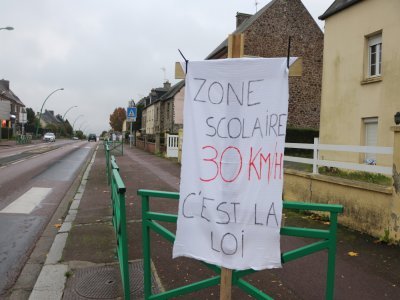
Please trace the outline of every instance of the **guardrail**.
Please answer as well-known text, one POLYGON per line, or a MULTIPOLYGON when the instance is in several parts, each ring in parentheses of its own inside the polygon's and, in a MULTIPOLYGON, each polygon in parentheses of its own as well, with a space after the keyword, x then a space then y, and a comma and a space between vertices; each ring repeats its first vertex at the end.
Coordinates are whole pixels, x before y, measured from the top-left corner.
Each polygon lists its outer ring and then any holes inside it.
POLYGON ((129 268, 128 259, 128 248, 126 227, 126 216, 125 197, 126 187, 119 173, 119 168, 114 156, 110 154, 109 146, 106 143, 105 147, 106 157, 106 169, 108 181, 111 190, 112 212, 112 222, 117 243, 117 254, 119 262, 122 283, 124 295, 124 299, 129 300, 130 296, 129 268))
POLYGON ((123 155, 124 148, 123 143, 124 145, 123 141, 105 141, 104 143, 108 145, 109 146, 109 150, 111 154, 118 155, 123 155))
MULTIPOLYGON (((221 281, 221 271, 220 267, 214 265, 206 264, 205 265, 220 275, 157 294, 152 294, 151 283, 150 242, 150 229, 154 231, 172 243, 176 239, 174 234, 156 221, 176 223, 177 219, 177 215, 154 212, 150 211, 150 198, 163 198, 177 200, 179 199, 179 193, 147 190, 138 190, 138 194, 142 199, 142 226, 144 278, 144 293, 145 299, 167 299, 196 291, 208 287, 218 285, 221 281)), ((329 228, 325 230, 308 228, 288 227, 285 226, 281 228, 281 235, 319 239, 319 241, 284 253, 282 253, 282 264, 325 249, 328 249, 328 263, 325 299, 329 300, 333 300, 334 290, 335 262, 336 248, 337 219, 337 215, 343 212, 343 206, 339 205, 325 204, 318 204, 283 201, 283 207, 288 209, 321 211, 330 213, 330 223, 329 228)), ((270 296, 264 293, 240 277, 256 272, 250 269, 241 271, 235 270, 232 273, 232 284, 237 286, 249 294, 257 299, 272 299, 270 296)))
POLYGON ((387 175, 392 175, 392 167, 387 167, 374 165, 335 161, 323 160, 319 159, 319 151, 323 150, 328 151, 353 152, 391 155, 393 154, 393 147, 379 147, 363 146, 345 145, 341 145, 319 144, 319 139, 314 137, 314 144, 289 143, 285 143, 285 148, 292 148, 313 150, 313 158, 308 158, 288 156, 284 155, 284 161, 296 162, 313 165, 313 173, 318 174, 318 166, 323 166, 341 168, 352 170, 386 174, 387 175))
POLYGON ((16 144, 26 144, 31 143, 32 137, 31 135, 17 135, 16 138, 16 144))

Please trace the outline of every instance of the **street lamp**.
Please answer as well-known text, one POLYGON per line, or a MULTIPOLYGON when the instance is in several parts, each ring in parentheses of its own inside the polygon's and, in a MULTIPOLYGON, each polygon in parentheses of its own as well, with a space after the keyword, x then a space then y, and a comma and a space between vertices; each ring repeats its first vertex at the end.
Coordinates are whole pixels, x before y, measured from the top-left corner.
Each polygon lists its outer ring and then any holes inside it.
POLYGON ((82 114, 80 114, 75 120, 73 123, 72 128, 72 132, 74 136, 74 126, 76 122, 80 117, 85 116, 82 114))
POLYGON ((14 28, 9 26, 5 27, 0 28, 0 30, 14 30, 14 28))
POLYGON ((87 122, 85 120, 84 123, 83 121, 81 125, 80 125, 78 130, 81 130, 82 126, 87 122))
POLYGON ((36 131, 36 136, 38 135, 38 131, 40 123, 42 112, 44 106, 46 102, 52 94, 53 94, 58 91, 63 90, 64 90, 64 88, 60 88, 58 89, 57 89, 52 92, 47 96, 42 105, 41 108, 39 115, 39 118, 37 122, 36 131))
MULTIPOLYGON (((65 117, 68 112, 72 109, 77 107, 79 106, 74 105, 76 106, 72 106, 69 108, 67 110, 64 114, 62 118, 64 127, 65 130, 65 117)), ((61 129, 60 130, 61 132, 61 129)))

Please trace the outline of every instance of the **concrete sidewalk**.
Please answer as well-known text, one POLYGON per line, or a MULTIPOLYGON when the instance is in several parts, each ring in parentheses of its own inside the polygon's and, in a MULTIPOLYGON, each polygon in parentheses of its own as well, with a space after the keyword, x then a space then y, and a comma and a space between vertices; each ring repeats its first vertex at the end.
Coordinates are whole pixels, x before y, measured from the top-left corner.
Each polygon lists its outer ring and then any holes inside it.
MULTIPOLYGON (((104 152, 101 144, 84 177, 68 215, 56 238, 56 242, 53 246, 58 254, 50 253, 41 274, 33 292, 30 299, 118 299, 122 298, 122 292, 115 250, 116 244, 111 221, 110 191, 106 181, 104 152)), ((335 299, 399 299, 400 291, 400 247, 377 243, 371 237, 339 228, 336 264, 335 299), (350 256, 349 252, 357 253, 357 256, 350 256)), ((127 146, 124 155, 116 157, 122 178, 127 188, 126 199, 130 266, 132 299, 141 299, 143 290, 141 263, 142 256, 141 233, 141 203, 135 192, 139 189, 153 189, 167 191, 178 191, 179 185, 180 166, 175 162, 149 154, 136 148, 127 146)), ((263 271, 247 276, 247 280, 276 299, 324 299, 327 258, 325 251, 283 265, 283 269, 263 271)), ((156 291, 167 290, 212 276, 214 274, 198 261, 182 258, 172 260, 172 245, 157 234, 151 234, 152 258, 155 272, 154 287, 156 291)), ((320 221, 292 212, 288 212, 285 224, 296 226, 324 226, 320 221)), ((219 287, 213 287, 178 298, 180 299, 219 299, 219 287)), ((173 213, 177 213, 177 202, 164 200, 152 203, 151 207, 153 211, 173 213)), ((282 237, 282 251, 307 244, 307 239, 282 237)), ((242 299, 251 298, 239 289, 233 287, 233 299, 242 299)), ((175 225, 167 225, 174 231, 175 225)))

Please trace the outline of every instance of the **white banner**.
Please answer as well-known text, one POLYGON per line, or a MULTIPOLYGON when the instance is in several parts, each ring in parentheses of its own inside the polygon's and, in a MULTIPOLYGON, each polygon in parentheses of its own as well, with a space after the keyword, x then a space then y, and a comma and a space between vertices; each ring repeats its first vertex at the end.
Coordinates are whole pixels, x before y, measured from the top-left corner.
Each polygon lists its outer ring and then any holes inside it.
POLYGON ((283 163, 288 104, 288 74, 286 58, 243 58, 239 59, 212 60, 189 62, 186 78, 184 110, 184 141, 182 151, 182 162, 179 209, 176 239, 173 250, 173 257, 186 256, 231 269, 246 269, 251 268, 256 270, 281 267, 280 230, 282 211, 283 163))

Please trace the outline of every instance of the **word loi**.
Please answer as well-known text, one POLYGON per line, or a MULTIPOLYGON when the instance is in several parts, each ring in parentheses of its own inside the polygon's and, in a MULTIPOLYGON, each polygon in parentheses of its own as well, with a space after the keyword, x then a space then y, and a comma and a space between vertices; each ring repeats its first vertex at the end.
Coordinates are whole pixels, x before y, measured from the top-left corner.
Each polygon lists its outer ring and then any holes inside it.
MULTIPOLYGON (((254 203, 253 205, 254 209, 250 214, 246 213, 242 213, 241 205, 241 201, 222 201, 206 196, 201 192, 196 193, 192 192, 183 198, 182 210, 180 214, 185 218, 190 219, 198 219, 206 223, 211 223, 220 225, 239 224, 253 224, 256 226, 263 226, 279 228, 279 224, 274 202, 262 205, 254 203)), ((221 252, 226 255, 232 255, 239 254, 243 256, 245 245, 245 231, 243 228, 239 236, 231 231, 225 231, 219 234, 211 229, 209 243, 210 249, 217 252, 221 252)), ((244 210, 248 209, 247 205, 244 210)))

